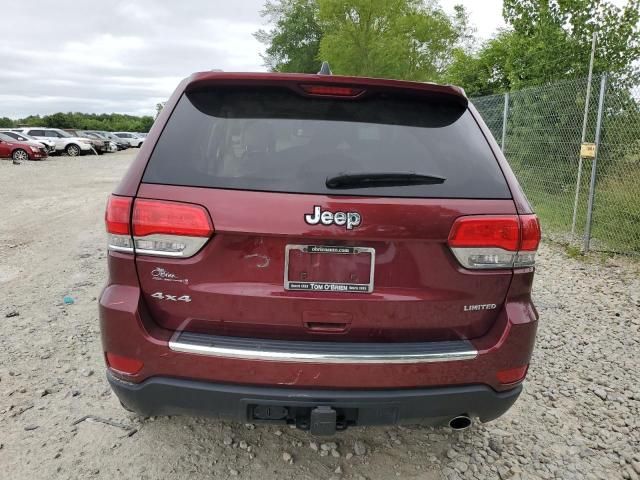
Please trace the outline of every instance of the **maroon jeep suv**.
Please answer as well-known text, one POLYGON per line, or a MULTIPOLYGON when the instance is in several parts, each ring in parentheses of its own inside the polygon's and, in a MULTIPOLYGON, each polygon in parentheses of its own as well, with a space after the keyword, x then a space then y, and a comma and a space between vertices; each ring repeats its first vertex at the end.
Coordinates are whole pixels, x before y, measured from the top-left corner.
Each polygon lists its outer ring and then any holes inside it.
POLYGON ((205 72, 192 75, 180 84, 155 123, 134 163, 109 199, 106 211, 109 277, 98 303, 108 380, 124 407, 144 415, 195 414, 253 422, 289 423, 317 434, 330 434, 349 426, 417 423, 466 428, 474 417, 487 422, 506 412, 520 394, 533 349, 538 316, 531 299, 535 255, 540 239, 539 223, 492 135, 460 88, 435 84, 325 75, 205 72))

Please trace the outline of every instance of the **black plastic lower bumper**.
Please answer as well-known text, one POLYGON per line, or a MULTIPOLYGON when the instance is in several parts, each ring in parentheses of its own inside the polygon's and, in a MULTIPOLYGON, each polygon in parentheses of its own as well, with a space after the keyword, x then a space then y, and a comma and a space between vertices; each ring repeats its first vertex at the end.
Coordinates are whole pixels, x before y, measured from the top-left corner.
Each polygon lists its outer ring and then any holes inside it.
POLYGON ((125 382, 106 372, 112 388, 125 407, 143 415, 200 415, 246 422, 258 422, 263 421, 295 423, 302 428, 308 428, 312 411, 318 407, 327 407, 334 410, 338 429, 351 425, 373 425, 416 424, 437 425, 446 424, 453 417, 464 414, 487 422, 499 417, 511 407, 521 393, 522 385, 505 392, 497 392, 487 386, 477 385, 421 389, 381 390, 319 390, 231 385, 162 377, 153 377, 139 384, 125 382))

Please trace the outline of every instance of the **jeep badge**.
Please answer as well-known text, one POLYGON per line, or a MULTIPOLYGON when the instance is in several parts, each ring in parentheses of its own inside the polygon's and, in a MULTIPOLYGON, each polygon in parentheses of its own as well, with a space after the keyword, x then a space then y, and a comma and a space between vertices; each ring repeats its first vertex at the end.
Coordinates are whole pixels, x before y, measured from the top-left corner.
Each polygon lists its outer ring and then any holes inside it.
POLYGON ((315 225, 320 224, 328 226, 334 224, 340 226, 345 226, 348 231, 361 224, 361 215, 356 212, 347 212, 339 211, 334 213, 329 211, 322 211, 320 206, 314 206, 313 214, 305 214, 304 217, 305 222, 310 225, 315 225))

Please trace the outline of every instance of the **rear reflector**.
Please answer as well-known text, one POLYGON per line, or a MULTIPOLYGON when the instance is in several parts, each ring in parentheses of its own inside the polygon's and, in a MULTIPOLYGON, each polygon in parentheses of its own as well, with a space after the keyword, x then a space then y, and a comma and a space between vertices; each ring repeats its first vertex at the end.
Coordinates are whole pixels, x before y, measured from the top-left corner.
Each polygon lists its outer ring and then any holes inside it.
POLYGON ((520 367, 504 370, 498 371, 496 375, 498 381, 502 384, 511 384, 522 380, 525 378, 528 368, 528 364, 520 367))
POLYGON ((137 359, 122 356, 118 355, 108 352, 107 351, 105 355, 107 364, 110 368, 118 372, 123 373, 129 375, 134 375, 140 371, 144 365, 143 362, 137 359))
POLYGON ((111 196, 107 205, 106 220, 109 237, 109 249, 120 252, 147 255, 185 258, 196 254, 213 234, 214 230, 209 214, 205 208, 199 205, 168 201, 144 199, 136 199, 132 206, 132 198, 111 196), (131 217, 131 230, 129 226, 129 217, 131 217))
POLYGON ((300 87, 307 93, 312 95, 331 96, 335 96, 354 97, 359 95, 365 90, 357 88, 337 86, 315 85, 301 85, 300 87))
POLYGON ((522 267, 535 265, 535 254, 539 244, 541 234, 538 220, 535 215, 505 215, 503 216, 470 216, 458 218, 454 223, 449 236, 448 243, 452 251, 460 263, 465 267, 471 269, 488 269, 522 267))

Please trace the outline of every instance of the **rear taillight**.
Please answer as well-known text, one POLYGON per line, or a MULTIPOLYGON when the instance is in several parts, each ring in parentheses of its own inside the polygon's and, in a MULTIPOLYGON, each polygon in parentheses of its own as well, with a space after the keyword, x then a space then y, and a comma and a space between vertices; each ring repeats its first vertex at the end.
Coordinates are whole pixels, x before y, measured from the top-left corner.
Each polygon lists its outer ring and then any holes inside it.
POLYGON ((132 223, 136 254, 175 257, 189 257, 197 253, 208 240, 214 231, 208 212, 203 206, 176 202, 142 199, 136 199, 133 206, 132 223))
POLYGON ((199 251, 213 234, 214 230, 209 214, 205 208, 199 205, 178 202, 144 199, 136 199, 133 203, 131 198, 111 196, 108 203, 106 216, 109 235, 109 246, 111 250, 131 253, 135 250, 135 254, 183 258, 190 257, 199 251), (129 217, 131 222, 131 231, 129 227, 129 217))
POLYGON ((460 263, 467 268, 476 269, 510 268, 531 266, 535 264, 535 255, 540 239, 540 227, 536 215, 502 215, 500 216, 468 216, 458 218, 454 223, 449 236, 448 243, 452 251, 460 263))
POLYGON ((132 201, 131 197, 121 197, 111 195, 108 200, 105 215, 106 228, 108 235, 108 245, 110 250, 128 253, 133 253, 133 240, 130 233, 130 220, 132 201))

